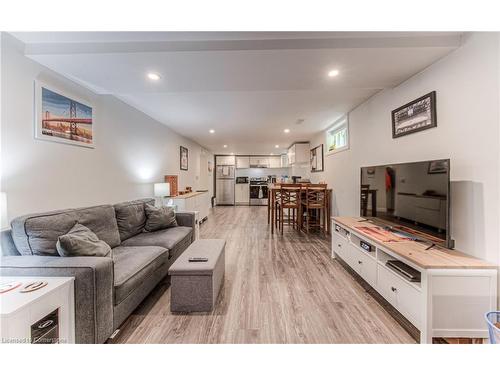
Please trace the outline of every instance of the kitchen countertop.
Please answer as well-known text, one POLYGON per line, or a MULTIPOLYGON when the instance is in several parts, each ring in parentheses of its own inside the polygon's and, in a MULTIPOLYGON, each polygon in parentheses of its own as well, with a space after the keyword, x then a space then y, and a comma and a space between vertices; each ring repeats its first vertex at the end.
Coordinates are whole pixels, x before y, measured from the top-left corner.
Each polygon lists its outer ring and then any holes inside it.
MULTIPOLYGON (((268 188, 272 190, 277 190, 281 189, 281 184, 279 183, 268 183, 268 188)), ((302 184, 301 189, 305 190, 309 184, 307 183, 299 183, 302 184)), ((332 191, 332 188, 327 187, 326 190, 328 191, 332 191)))
POLYGON ((186 199, 190 198, 207 193, 207 191, 196 191, 198 192, 193 192, 181 195, 176 196, 174 197, 170 197, 170 199, 186 199))

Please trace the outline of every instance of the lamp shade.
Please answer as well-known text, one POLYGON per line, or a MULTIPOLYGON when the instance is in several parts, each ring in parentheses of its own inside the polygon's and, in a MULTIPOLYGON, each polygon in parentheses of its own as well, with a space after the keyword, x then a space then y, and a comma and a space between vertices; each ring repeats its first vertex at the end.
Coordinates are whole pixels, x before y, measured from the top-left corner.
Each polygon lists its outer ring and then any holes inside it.
POLYGON ((9 227, 7 216, 7 200, 6 193, 2 192, 0 194, 0 209, 1 213, 0 222, 0 229, 4 229, 9 227))
POLYGON ((168 183, 155 183, 154 186, 154 196, 157 197, 163 197, 170 196, 170 184, 168 183))

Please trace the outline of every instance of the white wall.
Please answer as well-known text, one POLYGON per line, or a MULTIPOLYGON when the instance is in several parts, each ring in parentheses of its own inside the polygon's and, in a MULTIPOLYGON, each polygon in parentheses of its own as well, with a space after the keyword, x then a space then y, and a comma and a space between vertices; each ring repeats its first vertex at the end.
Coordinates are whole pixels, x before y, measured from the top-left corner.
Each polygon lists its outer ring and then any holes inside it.
POLYGON ((179 174, 179 189, 188 186, 212 190, 211 178, 207 186, 199 186, 200 164, 199 158, 202 148, 197 144, 179 135, 160 123, 112 96, 106 95, 96 95, 25 57, 18 41, 3 32, 1 66, 2 77, 1 150, 1 190, 7 193, 9 219, 22 214, 63 208, 110 203, 153 195, 153 183, 162 181, 165 174, 179 174), (93 103, 95 110, 95 149, 91 149, 34 139, 33 89, 36 78, 93 103), (179 171, 179 145, 189 148, 189 171, 179 171))
MULTIPOLYGON (((314 181, 325 180, 333 187, 335 196, 333 211, 335 215, 359 215, 359 189, 360 167, 372 165, 445 158, 451 158, 451 235, 456 241, 456 248, 473 255, 496 263, 500 263, 499 236, 499 191, 500 167, 499 163, 500 127, 499 104, 500 100, 499 49, 499 33, 476 33, 465 36, 463 46, 394 89, 382 91, 349 113, 350 139, 350 150, 325 157, 325 172, 311 174, 314 181), (439 127, 392 140, 391 121, 391 110, 433 90, 437 91, 437 120, 439 127)), ((311 148, 326 141, 323 131, 311 140, 311 148)))

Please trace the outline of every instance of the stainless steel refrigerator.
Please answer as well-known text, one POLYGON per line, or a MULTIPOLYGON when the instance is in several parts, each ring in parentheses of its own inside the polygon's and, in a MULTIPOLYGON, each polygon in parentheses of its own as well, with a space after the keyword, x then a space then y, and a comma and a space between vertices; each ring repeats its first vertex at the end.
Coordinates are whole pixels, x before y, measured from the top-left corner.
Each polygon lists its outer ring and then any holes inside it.
POLYGON ((216 199, 217 205, 235 205, 235 166, 221 165, 216 167, 216 199))

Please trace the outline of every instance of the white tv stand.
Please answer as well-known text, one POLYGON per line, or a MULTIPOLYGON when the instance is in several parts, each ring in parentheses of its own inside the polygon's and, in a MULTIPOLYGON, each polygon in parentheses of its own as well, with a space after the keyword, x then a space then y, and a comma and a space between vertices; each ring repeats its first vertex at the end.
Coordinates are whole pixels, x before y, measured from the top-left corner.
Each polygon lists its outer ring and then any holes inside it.
POLYGON ((405 240, 385 242, 360 230, 360 227, 381 227, 375 224, 356 217, 332 217, 332 258, 339 257, 348 265, 419 330, 421 343, 432 343, 432 337, 453 337, 488 338, 488 333, 483 314, 497 308, 497 270, 495 265, 467 255, 456 250, 450 250, 438 247, 427 250, 428 244, 405 240), (386 265, 387 260, 398 260, 421 272, 421 282, 411 282, 386 265), (373 251, 364 250, 360 245, 360 240, 372 246, 373 251))

